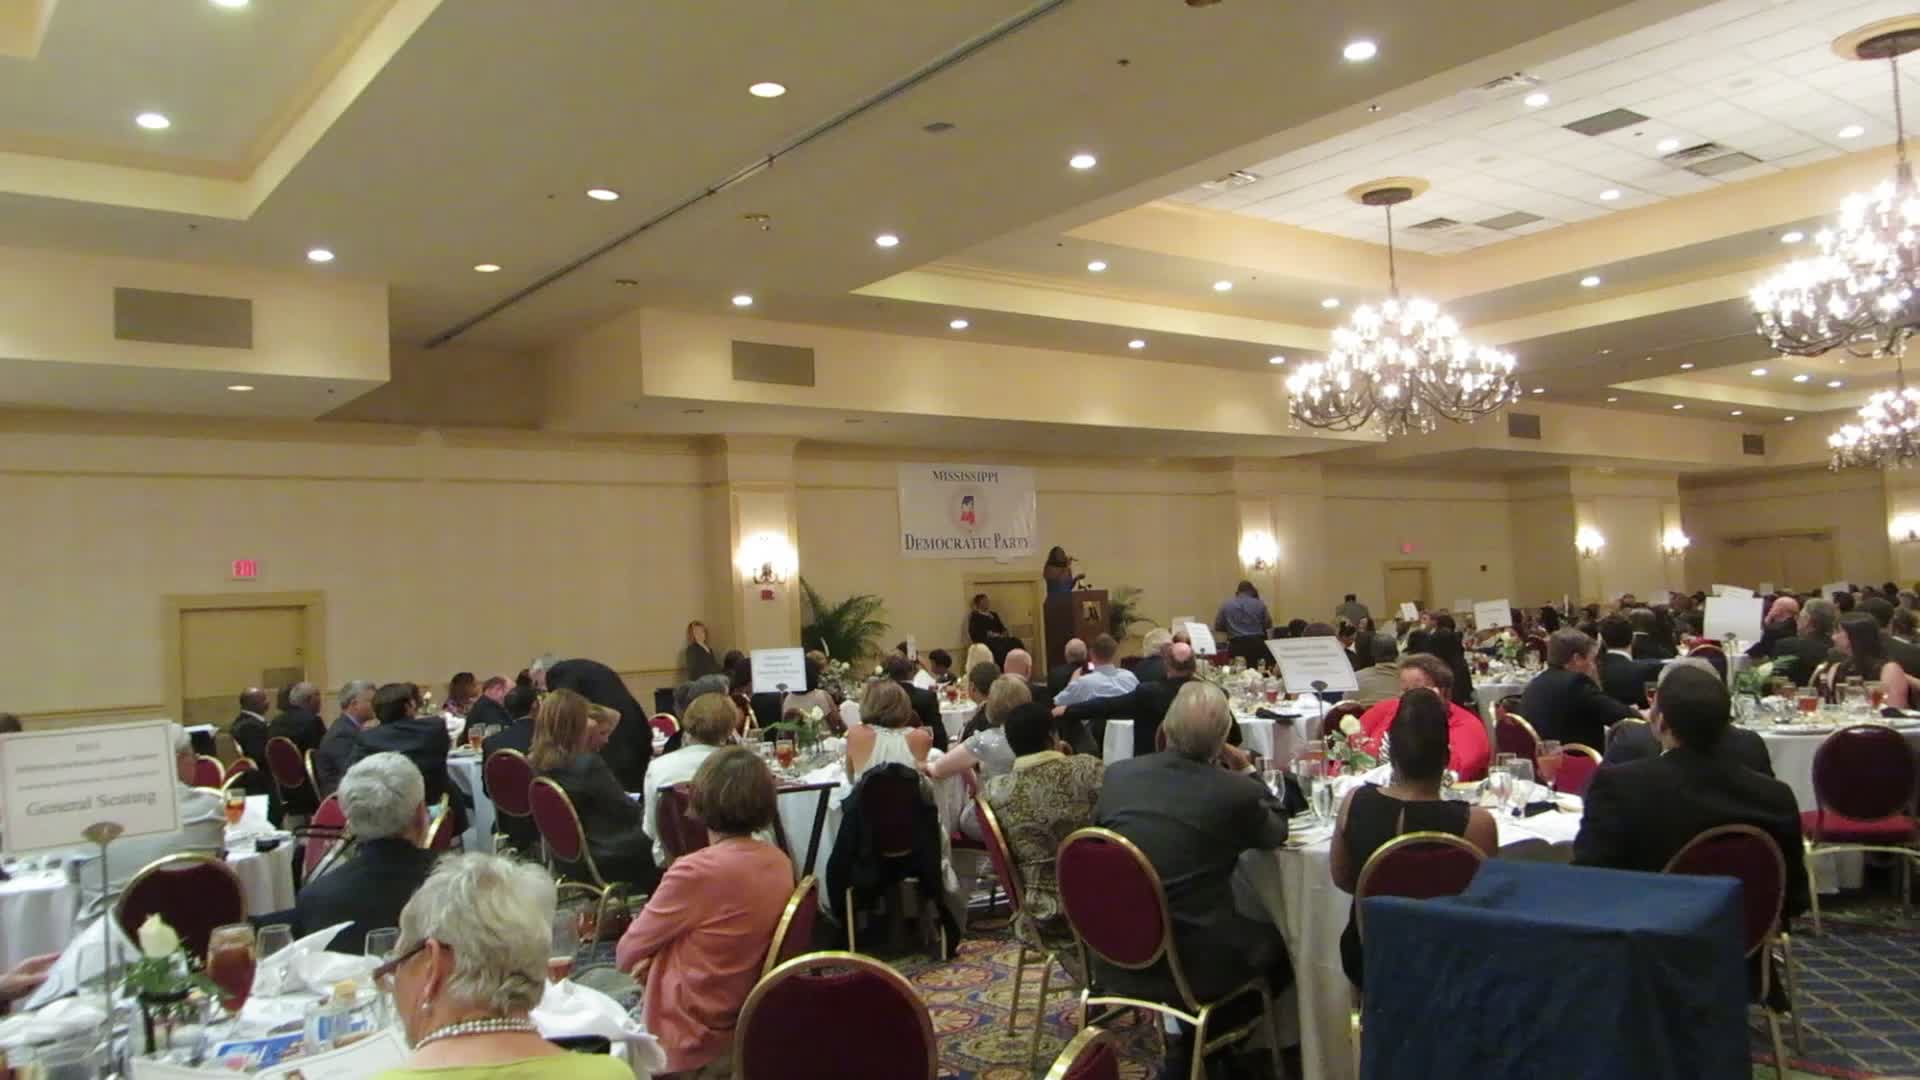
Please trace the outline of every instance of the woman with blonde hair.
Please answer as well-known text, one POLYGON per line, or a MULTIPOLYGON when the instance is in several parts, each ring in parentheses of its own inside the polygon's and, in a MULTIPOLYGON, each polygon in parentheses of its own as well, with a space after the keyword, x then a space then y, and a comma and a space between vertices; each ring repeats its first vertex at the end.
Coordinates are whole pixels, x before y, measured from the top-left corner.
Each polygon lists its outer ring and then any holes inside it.
POLYGON ((708 628, 704 622, 695 619, 688 624, 685 632, 686 642, 683 652, 684 682, 689 682, 704 676, 722 672, 720 664, 712 652, 708 638, 708 628))
POLYGON ((893 679, 878 679, 869 684, 861 702, 861 724, 850 728, 847 737, 847 774, 855 784, 868 771, 878 765, 896 763, 917 769, 925 760, 933 744, 933 734, 924 727, 912 727, 917 715, 905 689, 893 679))
POLYGON ((651 842, 644 830, 642 808, 629 797, 603 758, 590 747, 594 728, 587 699, 572 690, 561 689, 550 692, 539 704, 528 762, 536 774, 557 782, 572 802, 586 836, 589 850, 601 875, 609 881, 625 882, 636 892, 649 892, 658 876, 651 850, 651 842))
POLYGON ((962 670, 971 672, 977 664, 986 663, 998 665, 989 646, 983 643, 974 643, 968 648, 962 670))
POLYGON ((987 728, 972 735, 926 768, 927 775, 935 779, 956 775, 978 765, 986 778, 1002 775, 1012 770, 1015 756, 1007 742, 1002 726, 1007 716, 1017 707, 1032 702, 1031 689, 1024 679, 1002 675, 991 684, 984 710, 988 724, 987 728))

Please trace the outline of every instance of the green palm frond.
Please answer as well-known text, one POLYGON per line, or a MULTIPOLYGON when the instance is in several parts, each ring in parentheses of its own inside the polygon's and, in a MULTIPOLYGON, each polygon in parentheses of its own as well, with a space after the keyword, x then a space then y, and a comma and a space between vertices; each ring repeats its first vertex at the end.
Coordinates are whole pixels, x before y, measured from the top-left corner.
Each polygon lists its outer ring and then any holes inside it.
POLYGON ((883 620, 885 604, 880 597, 870 594, 856 594, 836 603, 827 603, 803 577, 800 582, 804 606, 803 617, 808 620, 802 627, 802 643, 805 648, 822 650, 831 658, 851 661, 870 655, 891 626, 883 620))
POLYGON ((1122 585, 1110 590, 1108 603, 1109 634, 1118 641, 1126 641, 1133 626, 1143 623, 1151 624, 1153 620, 1138 614, 1143 605, 1144 590, 1134 586, 1122 585))

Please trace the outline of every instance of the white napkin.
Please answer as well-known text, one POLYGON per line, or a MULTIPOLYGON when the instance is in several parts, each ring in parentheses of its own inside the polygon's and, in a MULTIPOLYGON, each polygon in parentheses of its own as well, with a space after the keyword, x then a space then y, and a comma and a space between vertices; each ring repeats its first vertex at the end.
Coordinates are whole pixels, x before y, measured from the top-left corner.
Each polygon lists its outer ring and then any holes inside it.
POLYGON ((97 918, 70 941, 48 972, 47 979, 19 1006, 22 1011, 38 1010, 59 998, 75 993, 85 979, 98 979, 102 973, 98 970, 105 958, 105 941, 111 940, 123 964, 138 958, 140 953, 115 920, 103 916, 97 918), (88 968, 83 973, 80 969, 83 960, 88 968))
POLYGON ((373 970, 379 966, 381 958, 320 951, 313 951, 302 954, 291 961, 288 969, 291 977, 282 986, 283 993, 303 988, 314 993, 330 993, 333 986, 341 980, 352 979, 364 989, 368 984, 373 970))
POLYGON ((541 1002, 529 1014, 541 1035, 548 1039, 595 1036, 626 1045, 628 1061, 638 1075, 648 1075, 666 1070, 667 1058, 657 1039, 649 1033, 608 995, 566 979, 560 983, 547 982, 541 1002))
POLYGON ((298 988, 299 979, 290 980, 286 977, 294 969, 295 962, 308 955, 321 952, 350 922, 342 922, 298 939, 272 956, 260 961, 256 967, 254 993, 258 994, 293 991, 298 988))
POLYGON ((97 993, 83 996, 59 1000, 35 1011, 23 1012, 0 1021, 0 1050, 9 1050, 17 1047, 55 1042, 99 1028, 107 1018, 97 993))

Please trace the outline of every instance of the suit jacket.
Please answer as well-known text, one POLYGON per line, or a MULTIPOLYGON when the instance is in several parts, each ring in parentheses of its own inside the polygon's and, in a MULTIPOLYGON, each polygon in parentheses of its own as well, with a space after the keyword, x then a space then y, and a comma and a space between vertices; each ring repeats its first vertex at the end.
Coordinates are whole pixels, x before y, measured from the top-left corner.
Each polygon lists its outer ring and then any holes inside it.
POLYGON ((1532 680, 1523 691, 1519 713, 1527 719, 1541 738, 1583 744, 1597 750, 1604 745, 1606 727, 1619 719, 1634 715, 1628 706, 1608 696, 1592 678, 1565 669, 1550 667, 1532 680))
POLYGON ((600 754, 578 753, 562 765, 539 773, 559 783, 573 803, 587 837, 589 849, 602 876, 611 881, 624 881, 643 892, 649 892, 658 876, 652 855, 652 840, 645 834, 643 806, 631 798, 600 754))
POLYGON ((1598 673, 1601 686, 1606 695, 1623 704, 1644 709, 1648 705, 1644 688, 1646 683, 1657 681, 1662 665, 1658 660, 1629 659, 1610 652, 1602 652, 1598 658, 1598 673))
POLYGON ((1399 682, 1397 662, 1390 662, 1356 669, 1357 691, 1350 699, 1369 706, 1386 700, 1397 699, 1402 693, 1399 682))
POLYGON ((1051 696, 1057 697, 1072 680, 1073 674, 1078 665, 1064 663, 1055 666, 1048 672, 1047 686, 1051 696))
POLYGON ((426 801, 429 808, 435 807, 443 796, 449 799, 449 813, 455 815, 450 825, 456 832, 465 831, 467 796, 450 781, 447 766, 447 756, 451 749, 451 739, 445 723, 438 714, 382 724, 361 732, 355 740, 349 766, 375 753, 394 752, 407 757, 420 771, 424 780, 426 801))
POLYGON ((1585 795, 1585 814, 1573 848, 1575 864, 1657 872, 1692 838, 1708 828, 1728 824, 1750 824, 1764 829, 1780 845, 1787 872, 1785 917, 1807 911, 1809 897, 1798 806, 1792 791, 1783 783, 1740 765, 1727 754, 1704 755, 1682 747, 1652 758, 1599 770, 1585 795))
POLYGON ((1656 641, 1645 633, 1635 633, 1628 650, 1634 660, 1661 660, 1672 659, 1677 656, 1676 650, 1670 645, 1656 641))
MULTIPOLYGON (((1269 969, 1279 937, 1273 925, 1248 919, 1235 912, 1231 883, 1240 854, 1251 849, 1270 850, 1281 845, 1287 837, 1287 815, 1280 801, 1254 776, 1238 775, 1176 753, 1162 751, 1117 762, 1106 768, 1093 823, 1118 832, 1140 848, 1161 878, 1183 967, 1202 999, 1213 997, 1269 969)), ((1170 984, 1159 971, 1125 972, 1098 966, 1097 980, 1123 993, 1154 993, 1170 984)))
POLYGON ((969 614, 969 639, 971 643, 983 644, 988 643, 991 636, 995 634, 1003 635, 1007 633, 1004 623, 996 613, 974 611, 969 614))
POLYGON ((928 728, 933 737, 933 745, 944 752, 949 748, 949 738, 941 718, 941 711, 937 696, 930 690, 914 686, 908 682, 897 682, 906 692, 922 726, 928 728))
MULTIPOLYGON (((477 724, 492 727, 508 725, 513 719, 504 706, 482 695, 471 703, 466 719, 466 727, 470 728, 477 724)), ((467 738, 465 728, 459 736, 459 742, 464 744, 467 738)))
POLYGON ((1161 654, 1155 654, 1142 659, 1131 669, 1141 683, 1162 681, 1167 679, 1164 658, 1161 654))
POLYGON ((317 749, 327 731, 327 726, 318 714, 304 709, 291 708, 278 714, 268 725, 269 737, 286 737, 293 741, 303 753, 317 749))
POLYGON ((590 659, 569 659, 557 664, 547 672, 547 684, 550 689, 568 688, 580 693, 592 702, 618 711, 622 718, 601 753, 621 784, 632 790, 642 789, 646 768, 652 755, 652 731, 647 722, 647 714, 633 697, 618 674, 604 664, 590 659))
POLYGON ((400 911, 430 873, 437 854, 398 837, 355 842, 350 857, 300 889, 295 906, 296 936, 302 936, 342 922, 350 922, 329 947, 333 951, 355 954, 362 952, 368 931, 398 926, 400 911))
POLYGON ((1775 661, 1774 675, 1792 678, 1796 685, 1805 685, 1810 682, 1816 667, 1838 657, 1829 639, 1811 638, 1796 635, 1775 641, 1772 655, 1775 661))
POLYGON ((266 795, 276 798, 266 756, 266 744, 270 736, 267 721, 253 714, 241 712, 230 726, 229 732, 241 754, 253 761, 257 768, 245 774, 241 783, 249 795, 266 795))
POLYGON ((1747 656, 1761 658, 1771 657, 1775 646, 1779 641, 1795 635, 1796 628, 1794 619, 1781 619, 1764 625, 1761 638, 1748 648, 1747 656))
POLYGON ((314 754, 313 773, 322 799, 334 792, 352 762, 355 747, 361 728, 351 719, 343 714, 335 718, 314 754))
MULTIPOLYGON (((1067 707, 1061 721, 1069 723, 1088 723, 1095 746, 1104 747, 1104 728, 1107 720, 1117 718, 1134 720, 1134 756, 1144 756, 1156 753, 1156 736, 1168 710, 1179 691, 1194 678, 1188 676, 1148 683, 1144 681, 1131 693, 1095 699, 1067 707)), ((1237 721, 1229 735, 1237 735, 1237 721)), ((1230 737, 1230 742, 1237 744, 1239 739, 1230 737)))
MULTIPOLYGON (((1737 727, 1729 727, 1713 750, 1714 756, 1724 757, 1765 776, 1774 777, 1770 756, 1765 741, 1754 731, 1737 727)), ((1629 724, 1621 727, 1612 737, 1606 749, 1603 764, 1610 766, 1619 765, 1662 755, 1663 747, 1648 725, 1629 724)))

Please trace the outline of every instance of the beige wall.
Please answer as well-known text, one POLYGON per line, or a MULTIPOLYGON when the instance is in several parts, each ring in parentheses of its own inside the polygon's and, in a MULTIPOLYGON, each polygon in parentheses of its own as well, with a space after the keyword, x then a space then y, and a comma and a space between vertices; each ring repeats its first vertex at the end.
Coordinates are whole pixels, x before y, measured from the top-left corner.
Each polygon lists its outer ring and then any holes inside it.
MULTIPOLYGON (((1833 532, 1837 577, 1856 582, 1884 582, 1894 571, 1887 532, 1889 494, 1883 473, 1859 470, 1836 473, 1819 466, 1737 477, 1692 479, 1680 490, 1684 526, 1692 541, 1686 562, 1689 586, 1702 590, 1715 581, 1718 543, 1723 538, 1823 529, 1833 532)), ((1823 582, 1793 582, 1793 588, 1816 588, 1823 582)), ((1728 582, 1751 587, 1751 582, 1728 582)))
POLYGON ((1353 592, 1380 618, 1394 617, 1385 595, 1384 565, 1389 562, 1427 562, 1435 605, 1450 608, 1457 599, 1487 600, 1515 594, 1514 552, 1510 542, 1508 485, 1498 479, 1460 479, 1379 469, 1329 468, 1324 474, 1325 552, 1324 581, 1306 617, 1325 619, 1342 593, 1353 592))

